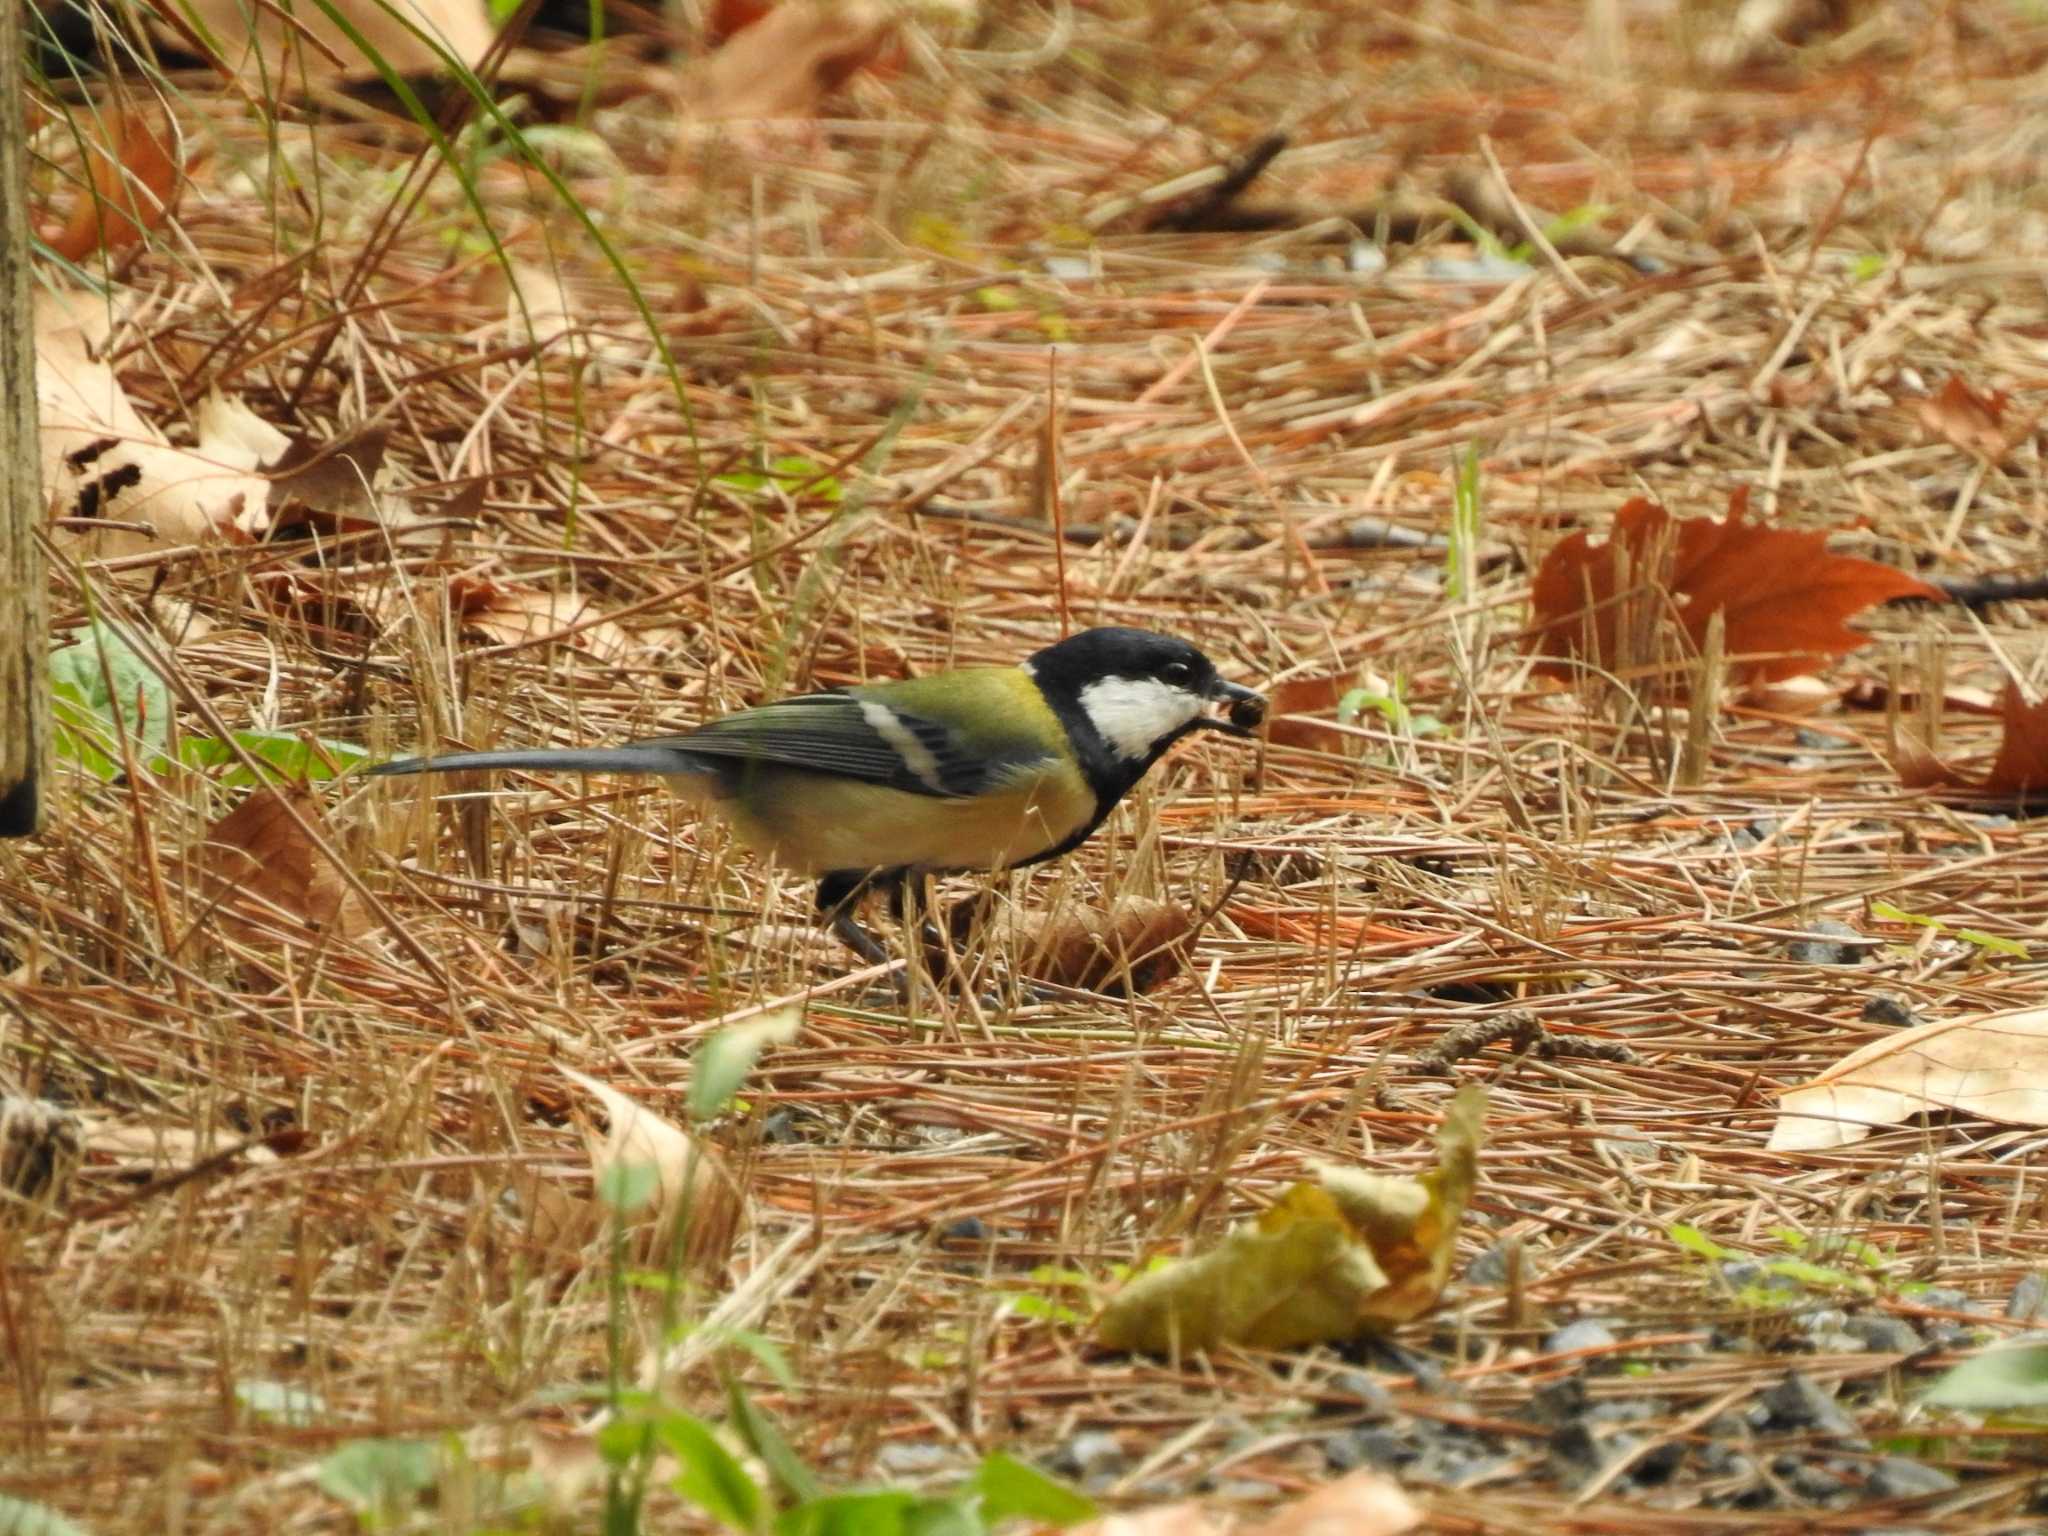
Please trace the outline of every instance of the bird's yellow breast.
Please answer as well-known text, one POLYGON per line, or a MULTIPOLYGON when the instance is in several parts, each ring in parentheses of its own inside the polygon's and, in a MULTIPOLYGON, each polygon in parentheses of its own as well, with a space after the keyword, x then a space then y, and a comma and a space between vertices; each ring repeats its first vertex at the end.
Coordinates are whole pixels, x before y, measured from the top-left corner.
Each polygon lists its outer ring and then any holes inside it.
POLYGON ((812 875, 841 870, 876 870, 903 867, 936 871, 1001 869, 1043 854, 1085 828, 1093 818, 1096 800, 1083 775, 1072 762, 1053 762, 1019 774, 1011 784, 977 796, 948 799, 793 768, 771 767, 752 773, 740 794, 712 803, 742 842, 798 873, 812 875))

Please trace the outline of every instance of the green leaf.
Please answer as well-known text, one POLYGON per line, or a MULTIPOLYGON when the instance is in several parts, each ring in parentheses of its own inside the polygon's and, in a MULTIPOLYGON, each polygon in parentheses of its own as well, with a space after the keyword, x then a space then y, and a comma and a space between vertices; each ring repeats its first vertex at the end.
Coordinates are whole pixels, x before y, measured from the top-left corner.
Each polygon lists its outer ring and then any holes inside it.
MULTIPOLYGON (((277 731, 233 731, 231 739, 266 768, 274 771, 274 778, 294 782, 314 782, 331 780, 370 758, 367 750, 352 744, 322 739, 309 743, 297 733, 277 731)), ((220 781, 226 787, 251 787, 259 781, 244 767, 228 742, 216 737, 185 737, 180 744, 179 757, 186 766, 200 770, 233 765, 220 781)))
POLYGON ((1688 1224, 1678 1223, 1667 1229, 1667 1235, 1674 1244, 1698 1255, 1713 1260, 1727 1260, 1741 1257, 1737 1253, 1721 1246, 1695 1227, 1688 1224))
POLYGON ((983 1536, 988 1529, 972 1499, 954 1495, 922 1498, 905 1514, 904 1529, 906 1536, 983 1536))
POLYGON ((437 1479, 437 1447, 426 1441, 393 1439, 366 1439, 345 1444, 328 1455, 320 1464, 316 1478, 322 1491, 362 1512, 384 1512, 402 1506, 434 1486, 437 1479))
POLYGON ((654 1436, 653 1425, 644 1413, 634 1412, 611 1419, 600 1426, 593 1437, 595 1447, 606 1464, 614 1469, 627 1467, 652 1447, 654 1436))
POLYGON ((49 673, 53 691, 97 722, 112 747, 123 730, 147 751, 143 756, 156 757, 168 741, 172 708, 169 687, 115 627, 94 620, 50 655, 49 673))
POLYGON ((1804 1285, 1829 1289, 1845 1289, 1869 1294, 1875 1287, 1867 1277, 1849 1273, 1802 1259, 1780 1259, 1767 1262, 1764 1266, 1765 1273, 1793 1280, 1804 1285))
POLYGON ((85 1529, 44 1505, 23 1500, 0 1492, 0 1536, 90 1536, 85 1529))
POLYGON ((775 1536, 906 1536, 912 1512, 921 1501, 908 1492, 897 1490, 841 1493, 810 1500, 783 1513, 774 1523, 775 1536))
POLYGON ((760 1490, 737 1460, 718 1440, 709 1425, 687 1413, 668 1413, 655 1421, 656 1435, 676 1457, 680 1468, 671 1486, 735 1532, 754 1533, 763 1526, 764 1504, 760 1490))
POLYGON ((651 1163, 619 1163, 606 1168, 597 1179, 597 1194, 601 1201, 620 1214, 630 1214, 646 1206, 656 1195, 660 1186, 660 1170, 651 1163))
POLYGON ((998 1451, 986 1457, 962 1491, 979 1494, 982 1520, 990 1527, 1010 1518, 1028 1519, 1038 1525, 1066 1526, 1091 1518, 1098 1512, 1093 1501, 1025 1462, 998 1451))
POLYGON ((713 1337, 744 1350, 755 1358, 778 1386, 790 1391, 798 1391, 799 1383, 787 1357, 773 1340, 755 1331, 741 1329, 719 1330, 713 1337))
POLYGON ((1945 930, 1946 925, 1939 920, 1930 916, 1908 912, 1891 903, 1875 899, 1870 905, 1870 911, 1873 916, 1885 920, 1900 922, 1931 929, 1938 932, 1945 930))
POLYGON ((74 683, 59 681, 52 685, 53 740, 59 758, 77 763, 103 782, 110 782, 122 772, 121 764, 112 755, 117 749, 108 720, 96 712, 74 683))
POLYGON ((751 497, 764 497, 777 488, 793 496, 835 505, 843 500, 843 487, 837 478, 824 473, 823 466, 801 455, 781 455, 760 469, 731 471, 714 477, 714 483, 728 487, 751 497))
POLYGON ((2048 1410, 2048 1344, 2026 1344, 1987 1350, 1955 1366, 1923 1396, 1923 1401, 1929 1405, 1981 1412, 2037 1411, 2048 1410))
POLYGON ((1991 952, 2023 959, 2030 957, 2026 943, 1970 928, 1955 929, 1956 937, 1991 952))
POLYGON ((738 1380, 728 1377, 725 1385, 732 1426, 766 1468, 773 1483, 785 1497, 798 1504, 810 1504, 826 1496, 824 1488, 781 1433, 779 1427, 752 1399, 738 1380))
POLYGON ((724 1028, 704 1041, 693 1057, 688 1102, 690 1116, 702 1120, 718 1115, 737 1092, 760 1055, 771 1045, 786 1043, 795 1038, 802 1021, 802 1007, 788 1007, 724 1028))

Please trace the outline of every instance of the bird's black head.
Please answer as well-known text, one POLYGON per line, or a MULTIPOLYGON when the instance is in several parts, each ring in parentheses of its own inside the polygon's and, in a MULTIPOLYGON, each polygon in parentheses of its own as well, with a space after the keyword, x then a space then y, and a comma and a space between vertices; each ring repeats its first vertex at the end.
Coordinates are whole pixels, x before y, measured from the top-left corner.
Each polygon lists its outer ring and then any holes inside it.
POLYGON ((1045 696, 1073 732, 1092 777, 1122 780, 1123 789, 1134 783, 1171 744, 1193 730, 1207 728, 1242 737, 1252 736, 1265 711, 1260 695, 1220 678, 1213 663, 1192 644, 1171 636, 1131 628, 1105 627, 1086 630, 1034 654, 1026 664, 1045 696), (1207 715, 1210 704, 1229 703, 1228 719, 1207 715))

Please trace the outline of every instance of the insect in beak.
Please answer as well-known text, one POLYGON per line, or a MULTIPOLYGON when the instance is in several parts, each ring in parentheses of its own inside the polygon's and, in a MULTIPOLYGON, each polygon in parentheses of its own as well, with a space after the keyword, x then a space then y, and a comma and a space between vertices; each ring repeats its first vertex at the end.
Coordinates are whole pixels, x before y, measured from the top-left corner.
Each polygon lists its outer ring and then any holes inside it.
POLYGON ((1211 687, 1209 696, 1213 701, 1229 703, 1227 718, 1204 717, 1197 722, 1199 726, 1220 731, 1239 738, 1253 738, 1266 717, 1267 703, 1263 696, 1239 685, 1219 679, 1211 687))

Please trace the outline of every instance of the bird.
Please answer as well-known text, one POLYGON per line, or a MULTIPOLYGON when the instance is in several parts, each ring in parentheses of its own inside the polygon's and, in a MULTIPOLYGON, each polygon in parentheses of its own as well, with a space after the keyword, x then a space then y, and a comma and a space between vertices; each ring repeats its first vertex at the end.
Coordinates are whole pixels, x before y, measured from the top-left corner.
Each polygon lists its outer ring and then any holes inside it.
POLYGON ((815 878, 818 921, 870 965, 888 961, 887 949, 858 921, 857 908, 868 894, 886 890, 900 911, 913 882, 927 875, 1009 870, 1061 857, 1083 844, 1172 745, 1199 729, 1252 739, 1265 718, 1266 702, 1256 691, 1225 680, 1204 652, 1182 638, 1136 628, 1109 626, 1078 631, 1011 666, 977 666, 793 696, 712 719, 688 731, 597 748, 482 751, 388 761, 369 770, 378 776, 500 769, 663 776, 728 824, 742 844, 800 875, 815 878))

